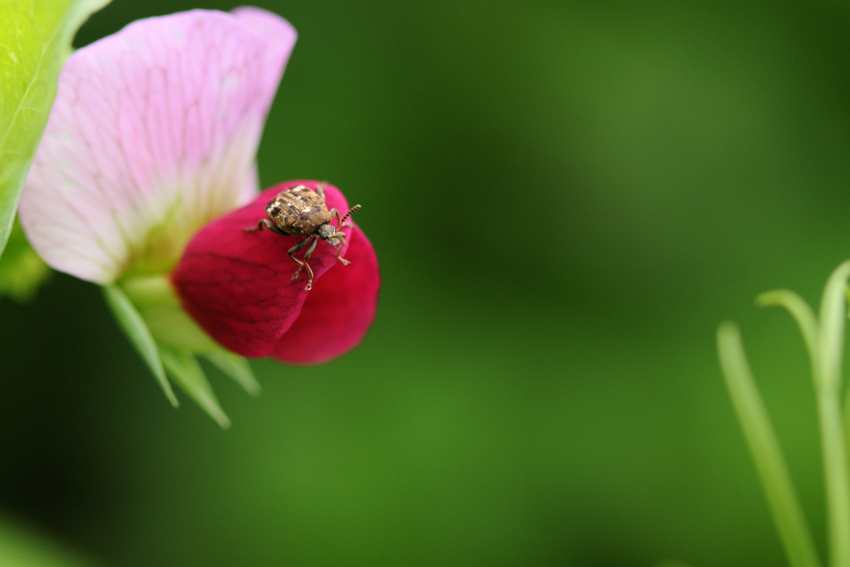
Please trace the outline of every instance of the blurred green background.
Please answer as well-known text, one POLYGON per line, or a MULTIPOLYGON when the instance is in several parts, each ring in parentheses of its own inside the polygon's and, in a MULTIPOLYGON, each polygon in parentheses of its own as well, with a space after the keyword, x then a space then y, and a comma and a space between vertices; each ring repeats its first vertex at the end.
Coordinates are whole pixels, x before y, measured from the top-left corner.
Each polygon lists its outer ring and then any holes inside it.
MULTIPOLYGON (((265 392, 256 400, 212 370, 213 385, 234 426, 224 432, 185 397, 175 411, 119 331, 95 286, 58 274, 28 306, 0 299, 0 509, 8 541, 18 529, 68 551, 75 565, 154 566, 649 565, 672 558, 698 566, 784 565, 785 559, 718 371, 714 333, 721 319, 737 319, 821 549, 825 546, 819 451, 807 361, 796 329, 786 313, 753 307, 756 293, 787 286, 815 302, 830 271, 850 255, 850 6, 845 2, 584 2, 437 0, 425 2, 256 1, 292 21, 300 36, 270 115, 258 159, 263 186, 298 178, 328 179, 364 206, 357 219, 377 247, 384 281, 377 321, 360 348, 330 365, 297 369, 262 360, 253 364, 265 392)), ((232 9, 236 2, 115 1, 83 26, 75 45, 82 46, 141 18, 198 7, 232 9)))

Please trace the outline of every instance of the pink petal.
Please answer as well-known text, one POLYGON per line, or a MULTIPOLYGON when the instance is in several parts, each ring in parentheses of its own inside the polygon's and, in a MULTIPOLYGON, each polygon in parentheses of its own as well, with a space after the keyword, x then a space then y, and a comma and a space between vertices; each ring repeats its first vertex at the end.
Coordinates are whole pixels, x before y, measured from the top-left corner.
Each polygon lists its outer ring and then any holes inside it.
POLYGON ((325 274, 320 285, 310 292, 297 319, 277 343, 272 356, 286 362, 298 364, 318 364, 337 357, 358 345, 374 320, 380 283, 378 263, 373 247, 360 228, 355 225, 351 232, 349 246, 344 256, 352 264, 338 267, 325 274))
POLYGON ((255 156, 266 115, 296 36, 291 26, 279 17, 253 8, 234 14, 198 10, 136 21, 117 33, 77 51, 65 64, 49 121, 21 198, 19 211, 30 241, 52 267, 97 283, 110 283, 131 267, 140 272, 165 272, 173 266, 187 241, 198 228, 256 195, 255 156))
MULTIPOLYGON (((267 231, 245 232, 245 227, 256 227, 259 220, 265 218, 265 207, 280 191, 302 184, 314 189, 318 181, 293 181, 268 189, 250 204, 208 224, 190 241, 171 278, 184 308, 214 339, 233 352, 248 357, 270 356, 279 339, 297 319, 307 298, 325 285, 323 275, 327 272, 347 269, 353 266, 337 265, 336 249, 321 239, 309 262, 315 274, 312 292, 305 291, 307 278, 304 272, 292 283, 291 278, 297 266, 288 256, 288 250, 304 238, 296 236, 284 236, 267 231)), ((340 191, 331 185, 325 189, 327 207, 347 211, 347 204, 340 191)))

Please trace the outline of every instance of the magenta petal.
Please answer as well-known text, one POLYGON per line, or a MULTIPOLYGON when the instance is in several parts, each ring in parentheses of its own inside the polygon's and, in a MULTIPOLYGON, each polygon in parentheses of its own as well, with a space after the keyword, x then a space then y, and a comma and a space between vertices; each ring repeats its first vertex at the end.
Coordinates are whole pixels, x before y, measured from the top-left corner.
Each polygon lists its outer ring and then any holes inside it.
MULTIPOLYGON (((265 206, 282 190, 300 184, 315 188, 317 181, 293 181, 270 188, 249 204, 208 224, 192 238, 170 278, 186 310, 214 339, 230 350, 246 357, 261 357, 270 355, 281 337, 297 319, 307 298, 325 286, 322 276, 329 270, 344 270, 353 266, 337 266, 336 249, 321 239, 309 262, 316 276, 312 291, 305 292, 307 278, 304 272, 292 283, 291 278, 297 266, 288 256, 288 250, 304 238, 278 235, 268 231, 244 232, 245 227, 256 227, 259 220, 265 217, 265 206)), ((347 204, 340 191, 331 185, 325 188, 327 205, 347 212, 347 204)))
POLYGON ((277 343, 272 356, 286 362, 298 364, 313 364, 325 362, 341 355, 359 344, 374 319, 380 285, 379 267, 373 247, 362 231, 356 226, 351 229, 349 247, 344 256, 352 264, 337 267, 325 274, 320 285, 314 286, 302 308, 299 317, 277 343))

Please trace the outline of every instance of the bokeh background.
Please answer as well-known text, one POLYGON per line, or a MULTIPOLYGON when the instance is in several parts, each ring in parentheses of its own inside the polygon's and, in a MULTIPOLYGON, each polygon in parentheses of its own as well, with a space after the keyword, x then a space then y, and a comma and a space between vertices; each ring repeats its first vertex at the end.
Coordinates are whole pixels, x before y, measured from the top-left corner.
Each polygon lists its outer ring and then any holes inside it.
MULTIPOLYGON (((253 366, 265 390, 257 400, 211 369, 211 380, 234 427, 224 432, 187 399, 174 411, 116 326, 95 286, 57 274, 28 306, 0 299, 0 522, 7 546, 16 542, 55 551, 67 565, 122 566, 638 566, 678 559, 696 567, 782 565, 785 560, 716 362, 715 329, 724 318, 737 319, 820 547, 825 545, 819 452, 808 366, 798 332, 785 312, 756 309, 752 300, 760 291, 789 286, 815 302, 830 271, 850 255, 850 8, 846 2, 713 2, 434 0, 428 2, 256 0, 294 23, 300 36, 270 115, 258 159, 263 185, 296 178, 327 179, 364 207, 357 217, 378 250, 384 283, 377 321, 360 348, 326 367, 293 368, 260 359, 253 366)), ((82 46, 141 18, 198 7, 231 10, 237 2, 115 0, 81 29, 75 45, 82 46)))

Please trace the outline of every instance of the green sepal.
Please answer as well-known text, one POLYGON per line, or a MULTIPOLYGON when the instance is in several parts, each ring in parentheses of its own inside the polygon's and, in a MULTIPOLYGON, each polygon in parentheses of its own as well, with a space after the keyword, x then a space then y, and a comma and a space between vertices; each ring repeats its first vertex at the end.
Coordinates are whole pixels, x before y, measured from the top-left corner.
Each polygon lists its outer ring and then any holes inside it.
POLYGON ((251 396, 258 396, 261 392, 261 386, 255 378, 252 371, 248 360, 243 357, 222 349, 211 353, 205 353, 203 356, 223 373, 231 378, 238 384, 244 388, 251 396))
POLYGON ((230 421, 221 408, 217 399, 202 369, 192 353, 185 349, 172 349, 165 347, 160 347, 160 355, 169 375, 183 390, 223 428, 226 429, 230 427, 230 421))
POLYGON ((195 357, 202 356, 255 397, 260 393, 261 387, 254 377, 247 360, 226 350, 213 340, 183 309, 167 275, 127 277, 115 284, 106 287, 108 300, 118 306, 113 309, 120 321, 122 316, 129 321, 120 323, 151 369, 172 403, 176 405, 168 377, 179 386, 208 414, 223 428, 228 428, 230 424, 195 357))
POLYGON ((128 298, 120 288, 115 285, 102 286, 106 300, 120 326, 150 369, 172 406, 177 407, 179 404, 165 374, 159 350, 144 320, 128 298))
POLYGON ((12 229, 20 193, 44 130, 57 89, 59 72, 71 51, 71 42, 76 31, 91 14, 108 4, 109 0, 60 0, 49 2, 33 0, 0 0, 0 73, 2 77, 0 84, 0 254, 1 256, 12 229))
POLYGON ((158 345, 176 349, 186 349, 197 354, 205 354, 219 351, 223 348, 211 338, 184 310, 174 288, 166 275, 140 276, 123 278, 119 283, 126 295, 146 322, 151 334, 158 345))

